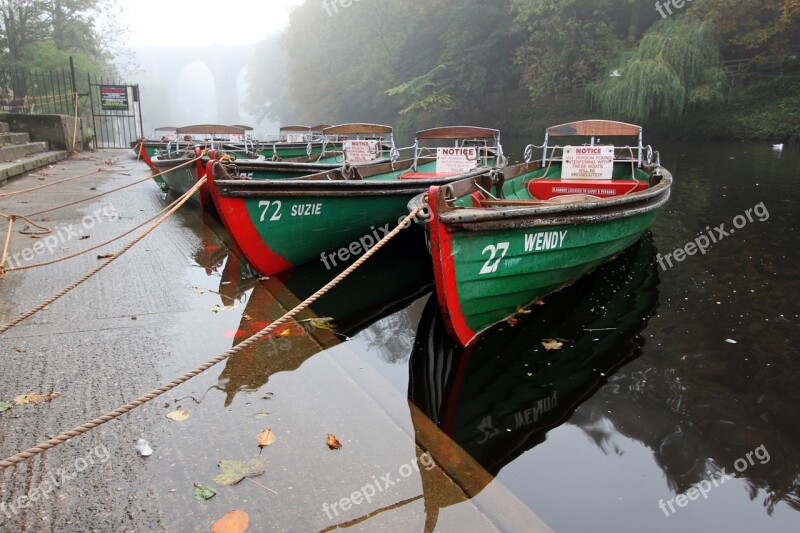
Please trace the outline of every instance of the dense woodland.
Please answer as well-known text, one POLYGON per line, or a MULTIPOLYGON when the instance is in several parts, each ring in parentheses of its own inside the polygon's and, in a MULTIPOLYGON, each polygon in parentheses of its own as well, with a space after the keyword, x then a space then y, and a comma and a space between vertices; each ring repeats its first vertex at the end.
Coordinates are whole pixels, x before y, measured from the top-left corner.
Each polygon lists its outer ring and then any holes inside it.
POLYGON ((287 122, 317 123, 322 122, 369 121, 393 124, 403 133, 434 125, 463 122, 498 127, 513 134, 540 135, 543 126, 591 115, 638 122, 664 134, 732 138, 800 139, 800 0, 694 0, 676 8, 674 1, 620 0, 359 0, 344 8, 340 2, 309 0, 293 12, 288 30, 261 42, 249 67, 249 111, 255 115, 287 122))
MULTIPOLYGON (((510 134, 539 136, 545 125, 593 116, 640 122, 663 135, 800 140, 800 0, 548 0, 349 0, 308 0, 294 10, 288 29, 259 43, 249 63, 247 111, 258 118, 305 123, 367 121, 391 124, 403 133, 446 123, 469 123, 497 127, 510 134)), ((117 0, 0 0, 0 68, 41 70, 64 69, 72 55, 79 72, 113 77, 120 56, 125 54, 117 0)))

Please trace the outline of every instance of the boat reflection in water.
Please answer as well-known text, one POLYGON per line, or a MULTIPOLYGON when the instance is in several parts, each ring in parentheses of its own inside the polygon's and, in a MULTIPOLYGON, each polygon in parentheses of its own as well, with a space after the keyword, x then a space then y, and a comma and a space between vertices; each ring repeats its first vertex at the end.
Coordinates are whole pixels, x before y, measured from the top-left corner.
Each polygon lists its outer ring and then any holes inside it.
MULTIPOLYGON (((230 358, 220 376, 217 387, 226 393, 225 405, 229 406, 238 392, 259 390, 274 373, 294 370, 315 354, 342 342, 378 320, 399 310, 432 289, 432 273, 423 238, 415 227, 402 232, 339 284, 286 324, 279 327, 266 339, 230 358)), ((257 279, 249 296, 238 330, 231 332, 235 346, 276 320, 325 285, 354 261, 328 269, 320 260, 269 278, 248 278, 242 275, 244 261, 230 260, 231 274, 222 278, 231 282, 226 284, 223 298, 242 298, 233 281, 246 285, 257 279)))
POLYGON ((535 306, 515 324, 492 328, 475 344, 465 349, 457 347, 448 334, 434 297, 429 301, 420 323, 410 364, 409 397, 417 441, 422 448, 430 451, 437 463, 457 484, 450 498, 442 497, 442 482, 420 469, 426 496, 427 529, 432 530, 436 523, 439 509, 475 496, 508 464, 525 452, 545 440, 547 431, 567 421, 577 407, 604 385, 619 368, 641 355, 641 334, 658 303, 658 275, 655 263, 655 251, 649 232, 635 245, 613 260, 559 293, 549 296, 543 306, 535 306), (543 346, 544 339, 556 339, 564 344, 560 349, 546 350, 543 346), (466 455, 477 463, 469 472, 463 473, 466 455))

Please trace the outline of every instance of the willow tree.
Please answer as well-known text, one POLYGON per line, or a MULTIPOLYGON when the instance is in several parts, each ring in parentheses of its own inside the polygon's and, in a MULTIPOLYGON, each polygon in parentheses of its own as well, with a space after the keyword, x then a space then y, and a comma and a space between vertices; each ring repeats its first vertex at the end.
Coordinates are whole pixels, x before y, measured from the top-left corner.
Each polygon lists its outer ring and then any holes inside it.
POLYGON ((669 119, 679 118, 690 108, 712 103, 723 98, 726 83, 718 46, 714 41, 708 24, 684 17, 678 17, 657 23, 645 34, 636 49, 623 56, 611 70, 611 75, 589 85, 588 90, 593 106, 600 109, 609 116, 641 121, 653 116, 669 119))

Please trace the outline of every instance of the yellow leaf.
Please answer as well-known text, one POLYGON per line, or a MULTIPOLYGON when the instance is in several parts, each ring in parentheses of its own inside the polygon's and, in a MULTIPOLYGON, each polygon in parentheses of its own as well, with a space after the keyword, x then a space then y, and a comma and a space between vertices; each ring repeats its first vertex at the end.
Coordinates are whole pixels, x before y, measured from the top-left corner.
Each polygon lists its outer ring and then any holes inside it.
POLYGON ((333 321, 331 317, 322 318, 314 319, 309 320, 309 324, 313 327, 317 329, 325 330, 335 332, 337 328, 333 321))
POLYGON ((258 446, 262 448, 271 444, 277 439, 270 427, 266 427, 264 431, 263 431, 257 435, 258 446))
POLYGON ((221 309, 219 305, 214 305, 213 309, 212 307, 212 312, 214 313, 218 313, 220 310, 221 309))
POLYGON ((177 410, 166 414, 166 418, 167 417, 174 421, 182 421, 187 419, 190 415, 189 411, 183 410, 177 410))
POLYGON ((554 339, 543 339, 542 343, 543 347, 547 350, 557 350, 562 348, 563 343, 558 341, 554 339))
POLYGON ((13 399, 13 402, 18 405, 23 405, 32 403, 37 404, 48 402, 58 397, 61 394, 57 392, 52 392, 44 394, 38 393, 29 393, 18 396, 13 399))
POLYGON ((249 523, 249 516, 246 512, 239 510, 234 510, 227 513, 220 519, 211 526, 211 533, 242 533, 247 530, 249 523))
POLYGON ((327 437, 327 444, 329 448, 333 450, 342 448, 342 444, 339 441, 336 436, 332 434, 328 434, 327 437))

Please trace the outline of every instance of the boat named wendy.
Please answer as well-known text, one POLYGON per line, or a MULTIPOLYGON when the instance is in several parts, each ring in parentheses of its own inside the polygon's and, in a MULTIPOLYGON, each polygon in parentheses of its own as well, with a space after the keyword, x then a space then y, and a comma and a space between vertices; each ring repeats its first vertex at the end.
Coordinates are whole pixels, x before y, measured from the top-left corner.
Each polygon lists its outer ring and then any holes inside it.
POLYGON ((416 197, 409 203, 409 209, 425 206, 427 211, 420 221, 429 239, 438 300, 448 331, 463 346, 469 346, 485 330, 495 324, 509 319, 540 298, 566 286, 635 243, 649 227, 670 195, 672 175, 661 166, 658 153, 642 145, 642 128, 635 125, 604 120, 584 120, 547 128, 542 160, 532 161, 534 146, 529 145, 525 152, 526 163, 490 170, 450 184, 432 186, 427 193, 416 197), (548 146, 552 139, 566 142, 562 145, 548 146))

